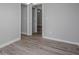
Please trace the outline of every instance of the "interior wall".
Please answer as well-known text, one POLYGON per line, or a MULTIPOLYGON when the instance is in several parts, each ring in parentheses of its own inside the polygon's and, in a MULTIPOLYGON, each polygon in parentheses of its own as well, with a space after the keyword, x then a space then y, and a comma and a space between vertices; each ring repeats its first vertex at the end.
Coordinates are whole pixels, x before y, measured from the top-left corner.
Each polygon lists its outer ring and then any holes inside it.
POLYGON ((27 32, 27 25, 26 27, 27 23, 27 5, 21 4, 21 24, 22 22, 21 27, 21 32, 22 34, 26 34, 27 32))
POLYGON ((0 45, 2 45, 10 41, 12 41, 16 39, 21 37, 21 4, 19 3, 0 3, 0 45))
POLYGON ((35 16, 36 18, 35 12, 35 8, 32 8, 32 31, 34 34, 35 30, 35 16))
POLYGON ((55 38, 67 41, 79 43, 79 3, 49 3, 51 4, 46 3, 48 4, 43 4, 43 15, 44 13, 43 17, 44 15, 43 20, 44 23, 42 24, 44 25, 43 28, 44 26, 43 31, 44 31, 43 34, 44 32, 43 36, 51 38, 55 38))

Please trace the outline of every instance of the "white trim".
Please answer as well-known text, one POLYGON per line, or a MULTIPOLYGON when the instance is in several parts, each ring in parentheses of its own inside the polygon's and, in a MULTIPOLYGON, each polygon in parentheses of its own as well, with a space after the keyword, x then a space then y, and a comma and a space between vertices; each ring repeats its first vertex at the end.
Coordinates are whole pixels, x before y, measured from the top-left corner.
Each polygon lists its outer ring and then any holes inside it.
MULTIPOLYGON (((35 8, 35 15, 34 24, 34 28, 35 26, 34 32, 37 32, 37 8, 35 8)), ((32 20, 32 22, 33 22, 33 21, 32 20)))
POLYGON ((43 38, 53 40, 61 42, 63 42, 71 44, 78 45, 79 47, 79 43, 75 42, 72 42, 60 39, 48 37, 47 36, 43 36, 43 38))
POLYGON ((13 40, 8 42, 1 45, 0 44, 0 48, 2 48, 11 44, 17 41, 21 40, 21 38, 17 38, 13 40))
POLYGON ((27 35, 27 33, 23 32, 21 34, 27 35))
POLYGON ((44 31, 45 25, 44 26, 45 23, 45 18, 44 20, 45 16, 44 12, 45 14, 44 9, 44 4, 42 4, 42 38, 44 34, 45 29, 44 31))
POLYGON ((27 33, 28 37, 30 35, 32 35, 32 4, 28 4, 27 7, 27 33))

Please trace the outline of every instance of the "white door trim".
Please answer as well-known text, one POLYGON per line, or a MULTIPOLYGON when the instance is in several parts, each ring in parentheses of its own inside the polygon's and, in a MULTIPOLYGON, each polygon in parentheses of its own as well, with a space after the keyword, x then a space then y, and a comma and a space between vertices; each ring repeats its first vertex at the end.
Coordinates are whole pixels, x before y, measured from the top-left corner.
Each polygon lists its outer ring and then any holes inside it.
POLYGON ((42 38, 44 35, 45 28, 44 30, 45 26, 45 14, 44 10, 45 10, 44 4, 42 4, 42 38))
POLYGON ((28 37, 30 35, 32 35, 32 4, 28 4, 27 7, 27 33, 28 37))

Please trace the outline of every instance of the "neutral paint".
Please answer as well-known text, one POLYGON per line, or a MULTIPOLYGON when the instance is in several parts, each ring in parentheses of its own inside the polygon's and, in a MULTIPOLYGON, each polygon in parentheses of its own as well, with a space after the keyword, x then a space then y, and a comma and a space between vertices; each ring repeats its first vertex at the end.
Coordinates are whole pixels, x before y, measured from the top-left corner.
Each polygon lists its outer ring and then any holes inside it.
POLYGON ((37 31, 37 8, 32 8, 32 33, 38 32, 37 31))
POLYGON ((27 5, 23 4, 21 4, 21 32, 22 34, 26 34, 27 32, 27 5))
POLYGON ((76 42, 74 43, 79 43, 79 4, 77 3, 49 3, 51 4, 46 3, 48 4, 43 4, 43 8, 42 6, 43 10, 43 36, 47 37, 60 39, 65 41, 76 42))
POLYGON ((20 3, 1 3, 0 6, 0 46, 10 41, 14 41, 12 40, 22 37, 20 36, 21 32, 21 7, 20 3))

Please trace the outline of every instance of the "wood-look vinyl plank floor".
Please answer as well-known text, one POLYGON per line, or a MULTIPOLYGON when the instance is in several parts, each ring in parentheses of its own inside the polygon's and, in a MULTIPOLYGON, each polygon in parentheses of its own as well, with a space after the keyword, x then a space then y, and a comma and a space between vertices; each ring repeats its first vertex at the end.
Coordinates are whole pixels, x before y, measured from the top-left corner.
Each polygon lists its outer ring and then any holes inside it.
POLYGON ((10 44, 10 45, 0 49, 0 55, 74 55, 76 54, 71 52, 60 50, 61 49, 52 48, 52 46, 48 46, 46 45, 47 43, 45 39, 44 39, 39 35, 35 35, 31 37, 30 37, 23 35, 22 34, 22 39, 21 40, 16 42, 12 44, 10 44))

